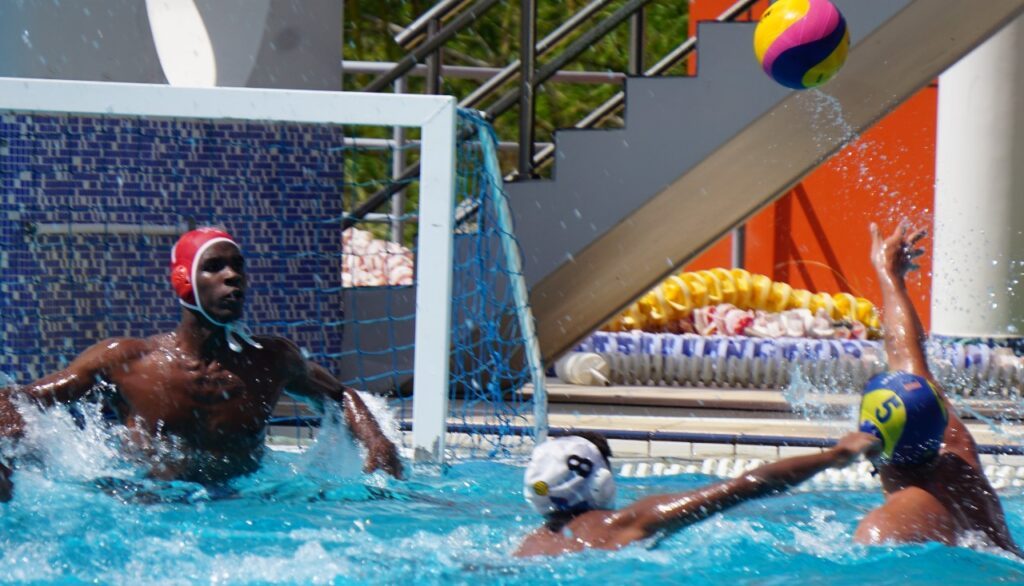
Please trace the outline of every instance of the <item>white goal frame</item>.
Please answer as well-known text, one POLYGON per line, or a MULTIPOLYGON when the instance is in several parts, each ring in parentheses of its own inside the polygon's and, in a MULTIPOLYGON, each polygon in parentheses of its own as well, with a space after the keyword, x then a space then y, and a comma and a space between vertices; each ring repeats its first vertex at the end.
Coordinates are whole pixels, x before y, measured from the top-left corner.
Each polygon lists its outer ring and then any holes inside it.
POLYGON ((421 128, 420 207, 418 221, 412 446, 416 460, 442 462, 448 409, 449 365, 453 255, 457 109, 455 97, 415 95, 241 88, 194 88, 132 83, 92 82, 12 78, 0 78, 0 112, 62 113, 104 116, 135 116, 206 120, 279 122, 421 128))

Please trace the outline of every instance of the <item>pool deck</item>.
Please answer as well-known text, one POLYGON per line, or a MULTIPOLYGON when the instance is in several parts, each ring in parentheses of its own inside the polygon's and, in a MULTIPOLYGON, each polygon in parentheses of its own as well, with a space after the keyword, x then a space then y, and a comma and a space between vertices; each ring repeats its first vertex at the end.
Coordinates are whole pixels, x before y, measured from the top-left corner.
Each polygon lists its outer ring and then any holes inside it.
MULTIPOLYGON (((780 445, 808 440, 836 439, 851 429, 860 396, 850 393, 811 393, 801 398, 802 409, 796 411, 781 391, 760 389, 626 386, 596 387, 571 385, 550 378, 547 383, 550 426, 602 430, 631 430, 651 433, 650 440, 625 439, 613 440, 613 450, 622 456, 699 458, 734 455, 768 458, 807 452, 817 448, 780 445), (713 436, 749 436, 782 440, 773 445, 742 442, 738 443, 667 441, 658 437, 682 437, 686 434, 713 436)), ((1008 418, 1005 414, 1017 411, 1013 401, 966 399, 968 407, 982 417, 1004 416, 998 431, 972 414, 960 413, 980 446, 1020 446, 1024 437, 1024 420, 1008 418)))
MULTIPOLYGON (((549 378, 547 385, 549 400, 548 418, 551 429, 601 430, 614 438, 609 441, 614 453, 620 457, 702 460, 707 458, 737 456, 751 458, 771 459, 821 450, 813 445, 836 439, 851 429, 859 397, 851 393, 810 393, 800 399, 804 409, 795 410, 781 391, 760 389, 626 386, 596 387, 571 385, 549 378)), ((961 416, 983 450, 1020 446, 1024 443, 1024 419, 1020 419, 1020 405, 1010 400, 987 400, 965 399, 969 410, 961 409, 961 416), (1001 417, 998 430, 978 417, 1001 417), (1017 419, 1006 415, 1017 413, 1017 419)), ((1000 455, 986 460, 1024 466, 1024 456, 1000 455)), ((467 444, 468 435, 450 432, 448 445, 456 449, 467 444)), ((451 419, 449 424, 486 424, 483 413, 460 420, 451 419)), ((273 429, 271 440, 285 441, 295 435, 295 430, 273 429)), ((274 414, 288 416, 296 413, 295 406, 283 401, 274 414)), ((531 417, 520 423, 532 426, 531 417)), ((528 386, 523 393, 530 395, 533 390, 528 386)))

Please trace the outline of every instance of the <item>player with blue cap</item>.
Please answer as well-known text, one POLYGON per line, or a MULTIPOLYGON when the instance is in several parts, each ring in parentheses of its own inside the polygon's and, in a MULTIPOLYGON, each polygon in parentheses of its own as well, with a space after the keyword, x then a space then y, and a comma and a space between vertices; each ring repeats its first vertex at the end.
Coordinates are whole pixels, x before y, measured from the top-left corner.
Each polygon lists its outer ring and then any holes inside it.
POLYGON ((912 231, 904 220, 890 236, 884 238, 872 223, 872 262, 878 275, 883 298, 884 341, 891 371, 870 380, 862 396, 859 427, 882 441, 882 450, 873 461, 881 479, 885 502, 862 519, 855 533, 855 540, 865 544, 934 541, 955 546, 969 535, 982 535, 989 543, 1015 554, 1022 555, 1009 532, 1000 500, 984 474, 973 437, 930 374, 922 345, 926 335, 906 289, 905 275, 918 267, 914 262, 924 251, 916 245, 925 235, 924 230, 912 231))
POLYGON ((941 394, 932 382, 922 377, 906 372, 887 372, 875 376, 866 385, 862 396, 859 425, 860 431, 875 435, 883 444, 880 460, 896 466, 909 467, 927 463, 939 453, 948 420, 946 406, 941 394))

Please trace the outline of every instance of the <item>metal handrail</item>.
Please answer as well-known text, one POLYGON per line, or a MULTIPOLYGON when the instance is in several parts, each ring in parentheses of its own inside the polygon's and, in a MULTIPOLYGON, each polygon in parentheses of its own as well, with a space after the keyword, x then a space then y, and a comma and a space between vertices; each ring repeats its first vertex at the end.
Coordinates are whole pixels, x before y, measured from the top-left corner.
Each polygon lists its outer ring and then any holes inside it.
MULTIPOLYGON (((612 0, 594 0, 537 43, 535 51, 537 57, 543 56, 596 12, 610 4, 612 0)), ((518 59, 505 67, 459 103, 459 107, 472 108, 494 92, 499 86, 513 78, 520 71, 521 63, 518 59)))
POLYGON ((394 39, 397 44, 406 49, 413 45, 416 39, 425 33, 430 21, 441 19, 449 15, 453 12, 457 12, 463 6, 469 2, 469 0, 442 0, 425 12, 407 27, 395 35, 394 39))
MULTIPOLYGON (((549 78, 652 0, 630 0, 610 16, 569 45, 563 53, 536 72, 535 82, 538 86, 549 78)), ((480 16, 476 13, 471 20, 464 13, 404 59, 388 74, 381 76, 363 91, 379 91, 412 68, 422 56, 440 47, 446 40, 480 16), (400 73, 394 74, 399 68, 403 68, 400 73), (467 22, 460 24, 465 16, 467 22), (429 46, 431 51, 423 50, 429 46)), ((404 182, 417 176, 419 172, 419 163, 407 168, 395 183, 377 192, 344 219, 343 228, 350 227, 404 188, 404 182)), ((541 55, 578 27, 586 19, 576 17, 584 12, 589 16, 607 4, 609 0, 596 0, 536 45, 537 56, 541 55)), ((644 71, 644 76, 656 76, 662 74, 691 54, 697 47, 697 36, 691 36, 651 67, 644 71)), ((517 61, 500 71, 492 81, 487 82, 458 104, 462 107, 473 107, 520 70, 521 64, 517 61)), ((578 129, 592 128, 608 117, 621 109, 625 102, 625 92, 621 90, 572 127, 578 129)), ((515 88, 504 95, 484 113, 492 120, 514 106, 519 101, 520 89, 515 88)), ((738 0, 714 20, 721 22, 731 21, 752 8, 759 0, 738 0)), ((554 144, 549 143, 534 153, 532 169, 536 169, 550 161, 555 150, 554 144)), ((479 4, 493 5, 490 0, 482 0, 479 4)), ((517 175, 513 172, 505 178, 512 179, 517 175)))
POLYGON ((537 73, 536 62, 536 28, 537 0, 520 0, 520 81, 518 87, 519 121, 518 138, 519 143, 517 168, 521 174, 530 175, 533 167, 536 100, 535 91, 539 84, 536 78, 537 73))
MULTIPOLYGON (((597 25, 576 39, 558 56, 538 70, 536 76, 536 83, 540 84, 547 80, 556 72, 571 62, 619 25, 627 20, 635 11, 654 0, 629 0, 597 25)), ((519 88, 515 88, 504 95, 485 111, 488 118, 492 119, 506 111, 517 103, 520 92, 519 88)))
MULTIPOLYGON (((467 79, 490 83, 504 75, 498 83, 503 82, 514 76, 505 73, 510 67, 494 67, 454 65, 443 64, 440 69, 443 77, 453 79, 467 79)), ((591 71, 561 70, 552 77, 550 81, 580 84, 617 84, 624 83, 629 74, 615 71, 591 71)), ((345 74, 371 74, 378 75, 389 71, 397 64, 393 62, 384 62, 345 60, 340 63, 345 74)), ((418 64, 407 72, 406 76, 424 76, 428 74, 426 65, 418 64)), ((460 102, 460 107, 471 107, 464 104, 469 97, 460 102)), ((516 71, 520 67, 517 59, 514 63, 516 71)), ((598 0, 605 3, 610 0, 598 0)))
MULTIPOLYGON (((405 140, 400 143, 394 139, 345 136, 342 141, 343 145, 349 147, 369 149, 419 148, 420 140, 405 140)), ((506 151, 514 150, 518 148, 518 142, 514 141, 499 141, 497 146, 499 150, 506 151)), ((542 146, 546 146, 550 144, 546 142, 536 143, 542 146)))
MULTIPOLYGON (((628 2, 596 26, 573 41, 564 52, 539 70, 536 74, 535 84, 541 84, 632 15, 632 13, 653 0, 630 0, 628 2)), ((374 194, 353 211, 345 216, 342 222, 343 229, 353 226, 363 217, 374 210, 404 189, 405 182, 417 176, 419 172, 419 162, 406 168, 405 172, 392 183, 374 194)), ((485 112, 486 118, 493 119, 517 103, 520 93, 520 87, 507 93, 494 105, 485 112)), ((378 86, 377 82, 387 78, 400 68, 396 66, 390 73, 380 77, 364 91, 378 91, 386 86, 378 86)), ((452 23, 427 42, 423 47, 435 44, 435 39, 445 33, 455 34, 449 30, 457 23, 452 23)), ((402 60, 401 64, 408 62, 411 55, 402 60)), ((411 69, 415 62, 411 62, 405 70, 411 69)), ((461 101, 459 106, 466 107, 461 101)))
POLYGON ((462 13, 450 23, 441 29, 407 55, 391 70, 372 81, 363 91, 370 92, 378 92, 390 87, 393 82, 413 68, 427 56, 439 50, 441 46, 453 36, 475 21, 501 0, 479 0, 474 6, 462 13))

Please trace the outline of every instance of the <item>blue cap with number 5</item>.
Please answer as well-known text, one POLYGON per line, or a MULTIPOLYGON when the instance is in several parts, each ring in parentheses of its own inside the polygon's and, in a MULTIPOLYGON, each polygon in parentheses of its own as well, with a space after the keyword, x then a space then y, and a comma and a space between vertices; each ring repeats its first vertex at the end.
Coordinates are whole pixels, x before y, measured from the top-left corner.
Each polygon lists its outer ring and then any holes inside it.
POLYGON ((896 371, 876 375, 866 384, 862 397, 859 421, 859 430, 873 434, 883 442, 882 462, 902 466, 913 466, 926 462, 935 456, 940 449, 948 418, 944 401, 932 383, 925 378, 905 372, 896 371))

